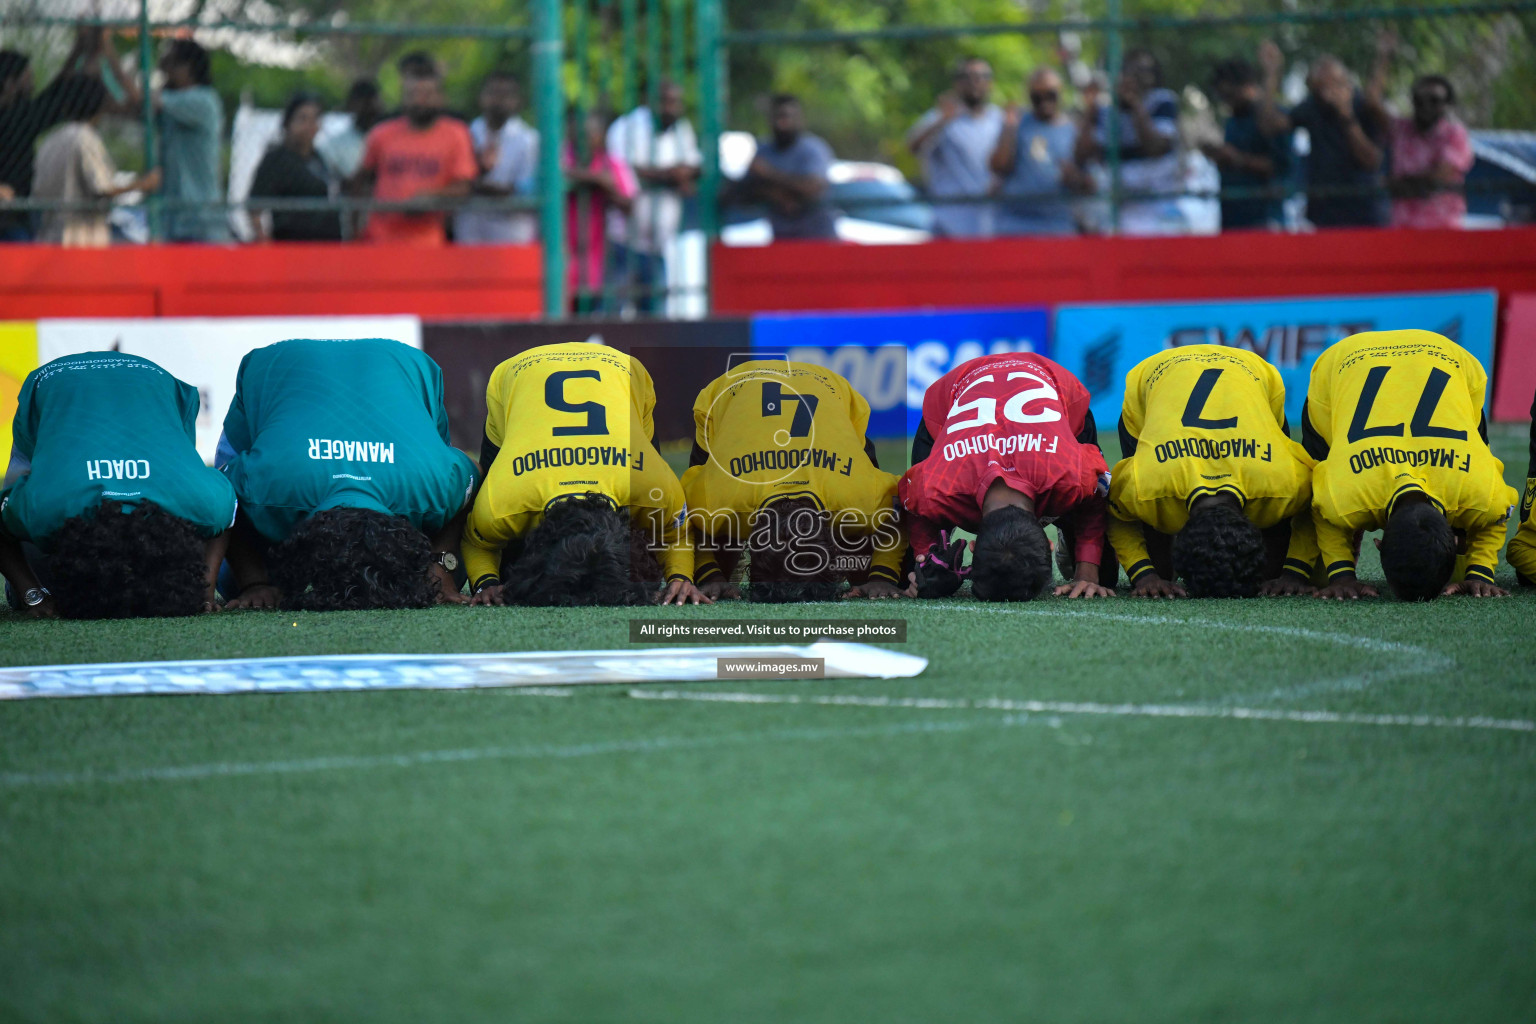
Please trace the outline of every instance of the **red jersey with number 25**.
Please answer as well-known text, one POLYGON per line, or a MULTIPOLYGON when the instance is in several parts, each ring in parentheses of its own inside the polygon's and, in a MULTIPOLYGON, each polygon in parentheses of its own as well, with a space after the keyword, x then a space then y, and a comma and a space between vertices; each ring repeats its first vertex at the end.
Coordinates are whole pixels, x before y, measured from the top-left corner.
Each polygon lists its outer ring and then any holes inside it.
POLYGON ((979 523, 982 498, 997 479, 1034 500, 1036 515, 1043 521, 1072 517, 1077 560, 1098 563, 1103 548, 1103 499, 1097 495, 1100 474, 1108 471, 1099 447, 1079 442, 1089 411, 1089 393, 1073 375, 1053 361, 1032 353, 1005 353, 968 360, 939 379, 925 393, 922 419, 933 439, 932 453, 902 476, 898 494, 907 511, 920 518, 912 523, 914 551, 927 551, 926 524, 974 530, 979 523))

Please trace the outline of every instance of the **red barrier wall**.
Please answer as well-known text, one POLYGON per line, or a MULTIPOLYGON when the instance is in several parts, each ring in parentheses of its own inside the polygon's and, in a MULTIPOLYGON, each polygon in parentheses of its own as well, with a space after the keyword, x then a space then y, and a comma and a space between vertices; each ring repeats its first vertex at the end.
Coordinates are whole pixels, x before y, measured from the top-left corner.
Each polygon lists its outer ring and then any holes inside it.
POLYGON ((760 248, 713 248, 715 310, 721 313, 797 310, 886 309, 1043 304, 1067 302, 1221 298, 1495 288, 1502 294, 1536 290, 1536 227, 1488 232, 1345 230, 1298 236, 1247 231, 1202 238, 1152 238, 1008 239, 884 247, 793 241, 760 248))
POLYGON ((185 245, 86 250, 27 245, 0 245, 0 319, 59 317, 416 314, 426 318, 526 318, 539 316, 542 310, 540 249, 535 246, 411 248, 391 246, 274 244, 240 247, 185 245))

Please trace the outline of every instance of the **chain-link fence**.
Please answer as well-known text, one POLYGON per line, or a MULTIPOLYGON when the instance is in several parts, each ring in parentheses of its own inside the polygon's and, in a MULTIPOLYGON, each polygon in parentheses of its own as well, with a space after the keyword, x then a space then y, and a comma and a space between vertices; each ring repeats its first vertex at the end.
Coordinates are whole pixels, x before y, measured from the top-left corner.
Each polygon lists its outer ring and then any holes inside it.
POLYGON ((1536 1, 1368 8, 1345 0, 1233 0, 1195 5, 1184 0, 976 0, 960 8, 969 24, 932 24, 934 5, 905 0, 864 8, 785 0, 588 0, 511 5, 498 0, 330 2, 317 0, 0 0, 0 238, 89 245, 167 240, 397 240, 475 244, 544 241, 548 312, 694 316, 706 311, 709 239, 747 245, 798 234, 869 243, 1012 234, 1189 234, 1248 228, 1299 230, 1345 224, 1493 226, 1531 220, 1536 163, 1531 96, 1536 96, 1536 1))

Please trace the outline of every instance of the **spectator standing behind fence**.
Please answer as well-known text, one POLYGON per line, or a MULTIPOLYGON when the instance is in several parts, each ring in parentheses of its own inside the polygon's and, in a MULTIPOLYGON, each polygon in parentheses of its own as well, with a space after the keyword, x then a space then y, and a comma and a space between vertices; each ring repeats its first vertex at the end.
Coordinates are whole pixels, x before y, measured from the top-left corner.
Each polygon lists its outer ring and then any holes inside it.
POLYGON ((38 241, 72 247, 107 247, 112 243, 108 217, 111 198, 132 191, 152 191, 159 185, 161 174, 155 169, 122 185, 116 183, 117 170, 96 128, 108 101, 108 91, 100 79, 76 73, 63 79, 68 100, 65 110, 68 122, 45 138, 37 155, 34 195, 37 199, 84 205, 89 204, 89 208, 43 211, 38 241))
POLYGON ((758 141, 756 154, 741 185, 742 195, 750 201, 763 202, 767 207, 774 241, 792 239, 836 239, 834 214, 825 202, 829 171, 835 158, 830 146, 819 137, 806 131, 803 107, 798 97, 787 94, 773 96, 770 106, 770 136, 758 141))
POLYGON ((1074 162, 1077 128, 1060 109, 1062 80, 1053 70, 1041 68, 1032 74, 1027 83, 1030 111, 1021 113, 1016 106, 1008 109, 998 143, 990 157, 990 169, 1001 177, 1003 199, 996 217, 998 235, 1076 235, 1078 227, 1070 196, 1092 192, 1092 179, 1074 162))
POLYGON ((994 234, 995 207, 982 199, 995 193, 997 180, 990 160, 1004 131, 1004 112, 990 101, 994 75, 988 62, 978 57, 967 57, 955 69, 953 89, 938 96, 936 106, 923 115, 908 133, 907 145, 922 161, 929 198, 933 201, 935 234, 949 238, 985 238, 994 234), (969 199, 973 202, 942 202, 951 198, 969 199))
POLYGON ((1203 143, 1201 149, 1220 171, 1222 190, 1264 190, 1265 194, 1238 196, 1223 195, 1220 201, 1222 230, 1276 227, 1283 224, 1282 184, 1289 170, 1292 139, 1289 131, 1267 136, 1261 131, 1258 116, 1261 83, 1257 68, 1245 59, 1233 58, 1218 65, 1212 78, 1217 97, 1229 108, 1221 144, 1203 143))
POLYGON ((604 281, 606 238, 611 212, 621 216, 628 214, 639 189, 634 173, 622 159, 607 150, 604 118, 595 112, 586 112, 578 123, 574 108, 568 117, 566 146, 561 158, 567 186, 568 289, 572 311, 591 312, 599 307, 604 281), (575 147, 577 131, 583 132, 583 146, 589 155, 583 163, 575 147))
POLYGON ((165 76, 165 87, 156 100, 163 175, 162 195, 166 198, 165 237, 172 241, 199 242, 225 242, 230 238, 221 185, 221 146, 224 118, 221 100, 212 85, 209 53, 192 39, 174 39, 159 65, 165 76))
MULTIPOLYGON (((518 116, 523 104, 518 81, 507 71, 494 71, 483 80, 478 99, 480 115, 468 126, 480 171, 472 186, 472 195, 504 199, 537 187, 539 133, 518 116)), ((536 240, 536 222, 532 213, 464 209, 454 215, 454 239, 457 244, 526 244, 536 240)))
MULTIPOLYGON (((1266 41, 1258 51, 1263 77, 1257 116, 1262 130, 1269 136, 1283 135, 1295 128, 1307 129, 1309 140, 1307 167, 1307 220, 1319 227, 1352 226, 1377 226, 1385 222, 1378 191, 1387 131, 1387 116, 1378 102, 1354 88, 1348 70, 1337 58, 1325 55, 1315 60, 1307 80, 1308 96, 1287 114, 1274 104, 1284 59, 1274 42, 1266 41)), ((1384 74, 1384 55, 1379 54, 1374 78, 1384 74)))
MULTIPOLYGON (((443 115, 445 99, 440 72, 434 67, 416 67, 414 75, 403 80, 402 115, 380 123, 368 135, 359 172, 349 184, 352 191, 363 191, 371 182, 373 199, 382 203, 467 197, 479 172, 469 131, 461 121, 443 115)), ((370 213, 364 237, 371 242, 435 246, 446 244, 445 212, 440 209, 420 212, 378 211, 370 213)))
MULTIPOLYGON (((33 97, 34 79, 29 56, 13 50, 0 50, 0 202, 32 197, 36 143, 42 133, 65 117, 65 77, 59 76, 37 96, 33 97)), ((28 210, 0 210, 0 242, 26 242, 33 238, 33 218, 28 210)))
POLYGON ((357 173, 362 161, 367 135, 385 116, 378 83, 368 77, 352 81, 342 109, 351 117, 347 128, 329 134, 318 142, 319 151, 326 162, 342 180, 350 179, 357 173))
POLYGON ((1466 174, 1475 160, 1467 128, 1449 112, 1455 101, 1455 89, 1445 76, 1431 74, 1418 77, 1411 86, 1412 117, 1393 117, 1390 122, 1391 170, 1388 186, 1392 198, 1390 226, 1409 228, 1461 228, 1468 210, 1462 188, 1466 174))
MULTIPOLYGON (((265 153, 255 173, 250 193, 252 207, 259 212, 261 199, 327 200, 336 195, 337 175, 314 146, 324 108, 316 95, 301 92, 290 98, 282 114, 282 138, 265 153)), ((271 210, 269 231, 261 214, 252 218, 258 241, 341 241, 341 216, 334 210, 271 210)))
POLYGON ((667 282, 665 250, 681 229, 684 198, 694 193, 703 161, 693 126, 685 116, 683 87, 669 80, 659 85, 657 112, 642 105, 614 122, 607 131, 607 150, 630 166, 642 187, 629 218, 614 216, 609 226, 611 246, 608 273, 619 290, 617 297, 620 308, 631 298, 638 313, 652 313, 661 307, 667 282))
POLYGON ((1182 167, 1176 145, 1178 137, 1178 96, 1163 86, 1159 61, 1145 48, 1127 51, 1115 89, 1112 112, 1100 108, 1098 85, 1090 85, 1084 92, 1085 107, 1079 127, 1074 160, 1079 166, 1110 161, 1111 154, 1107 117, 1118 117, 1118 153, 1121 190, 1141 197, 1125 200, 1120 207, 1120 229, 1125 234, 1183 233, 1184 221, 1176 203, 1183 191, 1182 167))

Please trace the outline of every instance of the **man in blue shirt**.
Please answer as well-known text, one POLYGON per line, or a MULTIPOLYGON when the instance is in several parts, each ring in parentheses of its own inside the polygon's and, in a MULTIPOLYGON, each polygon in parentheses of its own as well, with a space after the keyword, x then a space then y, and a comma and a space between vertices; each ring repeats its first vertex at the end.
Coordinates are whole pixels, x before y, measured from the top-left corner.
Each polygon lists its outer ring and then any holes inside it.
POLYGON ((934 200, 934 225, 937 236, 949 238, 989 237, 993 232, 993 205, 981 200, 993 193, 995 181, 989 162, 1004 126, 1004 112, 990 101, 993 75, 990 65, 980 57, 969 57, 956 68, 954 89, 941 95, 936 104, 911 129, 907 137, 908 148, 922 160, 929 198, 934 200), (948 203, 938 201, 947 198, 972 201, 948 203))
POLYGON ((1202 143, 1202 150, 1219 168, 1224 196, 1221 200, 1221 226, 1225 230, 1275 226, 1282 222, 1282 184, 1290 165, 1291 133, 1285 132, 1267 136, 1261 131, 1257 115, 1261 81, 1257 69, 1246 60, 1235 58, 1221 62, 1215 70, 1213 83, 1216 95, 1231 111, 1224 125, 1224 140, 1222 144, 1202 143), (1225 192, 1239 189, 1248 191, 1249 195, 1229 196, 1225 192))
POLYGON ((825 202, 829 170, 835 158, 830 146, 818 136, 805 131, 803 107, 794 95, 782 94, 773 98, 771 108, 771 136, 758 142, 757 153, 742 184, 743 191, 749 198, 767 204, 774 241, 789 239, 835 239, 834 215, 825 202))
POLYGON ((166 77, 165 89, 158 99, 163 175, 162 196, 172 203, 166 218, 166 237, 172 241, 227 242, 230 236, 225 211, 218 204, 223 197, 220 181, 221 147, 224 118, 222 102, 212 86, 209 55, 200 45, 189 39, 177 39, 171 45, 160 65, 166 77))
POLYGON ((1053 71, 1041 68, 1029 77, 1028 87, 1031 110, 1022 116, 1016 107, 1009 107, 997 146, 990 157, 991 169, 1003 179, 1002 192, 1006 198, 998 213, 998 233, 1006 235, 1075 235, 1079 228, 1068 196, 1092 191, 1091 178, 1074 162, 1077 128, 1060 110, 1061 78, 1053 71))

